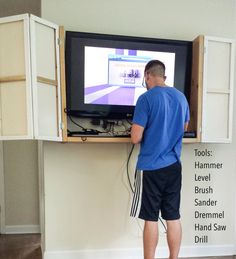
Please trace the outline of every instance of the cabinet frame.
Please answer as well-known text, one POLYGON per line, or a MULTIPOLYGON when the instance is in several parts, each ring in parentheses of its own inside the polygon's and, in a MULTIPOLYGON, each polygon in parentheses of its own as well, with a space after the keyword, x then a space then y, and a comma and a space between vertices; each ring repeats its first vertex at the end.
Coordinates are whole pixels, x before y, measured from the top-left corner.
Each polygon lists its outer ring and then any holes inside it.
MULTIPOLYGON (((84 136, 68 137, 67 132, 67 124, 66 103, 66 91, 65 70, 65 30, 63 26, 60 26, 60 57, 61 79, 61 88, 62 110, 62 123, 63 127, 62 132, 63 130, 62 137, 63 135, 62 141, 64 142, 83 143, 129 143, 131 142, 131 138, 127 137, 100 137, 84 136)), ((183 143, 196 143, 200 142, 200 123, 198 119, 197 137, 193 138, 183 138, 183 143)), ((200 88, 198 83, 199 79, 198 78, 197 85, 197 92, 199 96, 201 92, 201 86, 200 88)), ((197 106, 199 108, 198 109, 197 113, 200 114, 200 107, 198 104, 195 108, 195 105, 193 108, 194 110, 197 106)), ((201 58, 197 68, 201 66, 202 62, 201 58)), ((200 55, 197 51, 197 53, 198 54, 200 59, 200 55)), ((200 98, 199 97, 198 101, 202 99, 200 98)))
MULTIPOLYGON (((191 82, 190 105, 190 116, 189 131, 196 131, 196 138, 183 138, 183 143, 201 143, 205 142, 220 143, 230 143, 232 139, 232 131, 233 109, 233 102, 234 62, 234 41, 230 39, 225 39, 200 35, 193 41, 192 64, 192 78, 191 82), (204 102, 206 102, 206 93, 207 89, 205 83, 207 75, 205 67, 207 59, 205 52, 207 47, 206 40, 224 41, 232 44, 231 48, 231 52, 230 71, 231 71, 230 78, 229 121, 229 139, 222 139, 215 141, 210 141, 205 138, 204 133, 204 128, 206 124, 204 110, 204 102)), ((64 28, 62 25, 60 28, 60 55, 61 65, 62 105, 63 136, 63 142, 76 142, 119 143, 127 143, 131 142, 131 138, 103 137, 93 137, 89 136, 73 137, 67 137, 67 125, 66 104, 66 93, 65 70, 65 56, 64 58, 65 48, 64 44, 65 40, 65 33, 64 28)))
POLYGON ((59 43, 59 26, 51 22, 45 20, 33 15, 30 15, 30 20, 31 42, 31 47, 32 69, 32 82, 33 94, 34 128, 35 130, 34 135, 35 139, 42 140, 58 141, 62 141, 61 108, 60 110, 61 104, 61 93, 60 70, 60 66, 59 43), (38 23, 49 27, 55 30, 55 35, 54 39, 55 47, 55 80, 51 80, 47 78, 37 76, 36 57, 36 51, 35 47, 36 45, 35 24, 38 23), (56 137, 48 136, 44 136, 39 134, 38 113, 38 82, 44 83, 55 86, 57 94, 56 100, 57 106, 57 130, 58 136, 56 137))

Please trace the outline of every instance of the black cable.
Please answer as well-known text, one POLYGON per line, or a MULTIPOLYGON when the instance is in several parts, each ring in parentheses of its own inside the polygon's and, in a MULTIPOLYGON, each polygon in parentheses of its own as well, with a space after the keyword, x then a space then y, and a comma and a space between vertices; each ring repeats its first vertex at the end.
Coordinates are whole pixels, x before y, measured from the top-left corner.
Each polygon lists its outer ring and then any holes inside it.
MULTIPOLYGON (((89 128, 85 128, 76 122, 72 119, 71 115, 68 115, 68 116, 72 123, 81 128, 84 132, 85 133, 89 131, 92 131, 98 133, 108 133, 108 131, 101 131, 94 129, 89 128)), ((73 133, 72 131, 71 133, 73 133)))
MULTIPOLYGON (((134 192, 131 182, 129 174, 129 164, 131 157, 132 154, 134 149, 135 145, 133 144, 128 156, 126 167, 127 169, 127 176, 129 185, 132 192, 133 194, 134 192)), ((167 229, 162 219, 161 218, 160 216, 159 219, 165 230, 165 233, 167 233, 167 229)), ((136 175, 136 170, 135 173, 136 175)))
MULTIPOLYGON (((122 120, 122 124, 125 130, 122 132, 125 132, 130 135, 131 131, 131 129, 132 123, 128 124, 130 125, 127 129, 126 123, 125 125, 124 120, 122 120)), ((128 123, 128 119, 126 119, 127 121, 128 123)))
MULTIPOLYGON (((109 124, 109 128, 107 130, 103 131, 95 130, 97 129, 86 128, 79 124, 73 119, 72 120, 72 116, 68 114, 68 116, 72 123, 74 124, 83 130, 84 131, 80 133, 85 133, 89 131, 91 131, 97 133, 109 133, 107 134, 111 133, 113 135, 117 135, 115 134, 121 132, 123 133, 127 133, 125 132, 130 133, 127 130, 123 131, 115 131, 115 124, 113 123, 107 123, 108 126, 109 124)), ((68 133, 73 134, 73 131, 69 131, 68 129, 68 133)))
POLYGON ((128 156, 126 167, 127 169, 127 176, 129 185, 132 192, 133 194, 134 192, 131 182, 129 172, 129 164, 131 156, 133 152, 134 148, 135 145, 133 144, 128 156))
POLYGON ((131 125, 134 124, 128 119, 125 120, 131 125))
POLYGON ((71 115, 68 115, 68 116, 72 123, 73 123, 79 127, 83 130, 86 131, 87 129, 80 125, 72 119, 71 115))
POLYGON ((161 218, 159 216, 159 219, 165 230, 165 233, 167 233, 167 229, 166 226, 161 218))

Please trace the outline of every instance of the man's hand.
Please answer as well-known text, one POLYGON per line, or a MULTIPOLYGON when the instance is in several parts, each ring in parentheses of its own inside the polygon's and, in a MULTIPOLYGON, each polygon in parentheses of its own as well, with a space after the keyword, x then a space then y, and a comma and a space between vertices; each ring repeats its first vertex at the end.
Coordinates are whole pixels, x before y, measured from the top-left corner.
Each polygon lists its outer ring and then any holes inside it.
POLYGON ((131 141, 133 144, 137 144, 141 142, 143 135, 144 129, 145 128, 141 126, 136 124, 133 124, 131 130, 131 141))

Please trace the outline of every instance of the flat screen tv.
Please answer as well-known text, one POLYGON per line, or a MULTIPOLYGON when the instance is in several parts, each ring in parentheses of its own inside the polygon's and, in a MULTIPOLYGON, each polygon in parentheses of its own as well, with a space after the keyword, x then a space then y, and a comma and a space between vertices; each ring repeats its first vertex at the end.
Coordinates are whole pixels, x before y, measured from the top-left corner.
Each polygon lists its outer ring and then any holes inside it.
POLYGON ((66 31, 66 75, 67 97, 67 114, 74 116, 95 118, 93 117, 104 118, 119 119, 132 118, 133 113, 136 102, 139 96, 147 90, 142 86, 144 72, 144 68, 147 62, 153 59, 157 59, 163 62, 166 67, 166 84, 175 87, 186 95, 189 100, 189 95, 191 76, 192 48, 192 41, 167 40, 150 38, 123 36, 100 34, 66 31))

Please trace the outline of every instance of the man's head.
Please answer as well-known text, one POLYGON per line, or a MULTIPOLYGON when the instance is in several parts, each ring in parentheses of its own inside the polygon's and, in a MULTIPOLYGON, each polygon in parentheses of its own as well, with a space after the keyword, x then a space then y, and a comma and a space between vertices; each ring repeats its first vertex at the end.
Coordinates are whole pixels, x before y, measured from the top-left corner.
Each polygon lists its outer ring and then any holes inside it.
POLYGON ((160 86, 165 86, 165 82, 166 78, 165 73, 165 64, 158 60, 151 60, 146 64, 144 72, 144 77, 147 89, 150 89, 157 85, 160 86))

